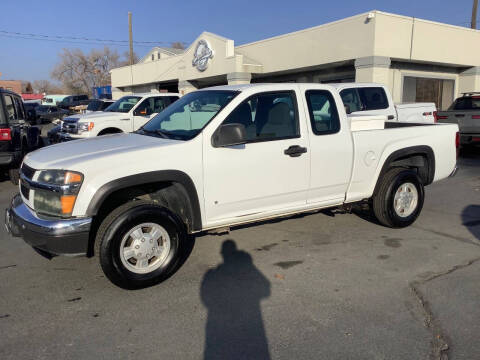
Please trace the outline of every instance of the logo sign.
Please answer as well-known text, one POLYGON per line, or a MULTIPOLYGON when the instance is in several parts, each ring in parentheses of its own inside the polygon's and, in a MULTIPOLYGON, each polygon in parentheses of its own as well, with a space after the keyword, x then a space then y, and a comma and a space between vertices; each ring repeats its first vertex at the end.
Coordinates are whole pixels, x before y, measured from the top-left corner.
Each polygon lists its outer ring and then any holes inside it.
POLYGON ((202 39, 198 41, 196 48, 195 47, 194 57, 192 61, 192 66, 196 67, 200 71, 205 71, 207 68, 209 59, 213 58, 214 52, 207 41, 202 39))

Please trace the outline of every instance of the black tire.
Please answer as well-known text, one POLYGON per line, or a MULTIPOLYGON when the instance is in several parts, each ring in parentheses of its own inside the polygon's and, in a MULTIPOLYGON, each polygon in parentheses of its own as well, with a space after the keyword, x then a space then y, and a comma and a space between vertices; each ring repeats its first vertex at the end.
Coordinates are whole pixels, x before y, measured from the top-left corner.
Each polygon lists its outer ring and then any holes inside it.
POLYGON ((15 185, 18 185, 20 176, 19 173, 19 168, 12 168, 8 170, 9 178, 11 182, 15 185))
POLYGON ((119 207, 107 216, 99 227, 96 238, 96 253, 99 254, 101 268, 109 280, 116 285, 125 289, 138 289, 148 287, 159 283, 167 278, 175 272, 181 263, 183 253, 188 247, 188 238, 185 226, 178 216, 167 209, 152 202, 139 200, 130 202, 119 207), (130 271, 122 262, 120 258, 120 248, 122 239, 132 228, 143 223, 157 223, 167 231, 170 238, 170 251, 160 267, 148 273, 140 274, 130 271))
POLYGON ((416 220, 422 210, 424 199, 424 188, 422 182, 415 171, 403 168, 392 168, 385 173, 379 181, 372 200, 373 212, 376 218, 382 225, 393 228, 400 228, 409 226, 416 220), (409 215, 404 217, 397 214, 394 205, 394 198, 397 191, 401 185, 406 183, 410 183, 414 185, 418 194, 418 198, 416 206, 413 212, 409 215))

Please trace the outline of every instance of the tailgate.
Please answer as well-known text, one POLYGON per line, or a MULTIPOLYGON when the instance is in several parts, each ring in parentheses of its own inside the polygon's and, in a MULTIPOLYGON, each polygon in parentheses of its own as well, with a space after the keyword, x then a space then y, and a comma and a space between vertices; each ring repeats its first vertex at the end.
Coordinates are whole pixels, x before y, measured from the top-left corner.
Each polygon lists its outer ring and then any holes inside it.
POLYGON ((480 134, 480 111, 449 111, 447 112, 439 112, 437 115, 438 122, 445 123, 449 123, 458 124, 460 132, 463 134, 480 134))

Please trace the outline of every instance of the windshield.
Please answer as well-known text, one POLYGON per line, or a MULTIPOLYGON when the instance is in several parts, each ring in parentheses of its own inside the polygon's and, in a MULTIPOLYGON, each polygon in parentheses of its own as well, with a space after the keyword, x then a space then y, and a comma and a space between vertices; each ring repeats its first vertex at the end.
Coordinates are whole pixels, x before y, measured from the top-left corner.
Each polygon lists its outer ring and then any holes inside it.
POLYGON ((164 137, 183 140, 189 140, 196 136, 220 110, 228 104, 238 93, 234 91, 197 91, 184 96, 169 106, 153 118, 139 130, 139 133, 157 134, 164 137))
POLYGON ((141 100, 141 97, 137 96, 124 96, 106 108, 105 111, 112 112, 119 112, 126 113, 130 111, 135 105, 137 102, 141 100))

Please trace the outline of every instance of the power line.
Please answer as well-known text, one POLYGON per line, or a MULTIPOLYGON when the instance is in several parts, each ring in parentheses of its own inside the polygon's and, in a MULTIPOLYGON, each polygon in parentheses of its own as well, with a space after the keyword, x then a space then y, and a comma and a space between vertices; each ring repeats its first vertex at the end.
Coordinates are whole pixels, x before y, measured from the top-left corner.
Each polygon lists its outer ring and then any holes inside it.
MULTIPOLYGON (((44 41, 62 43, 86 45, 103 45, 115 46, 128 47, 128 44, 109 43, 105 42, 90 42, 74 41, 55 39, 42 39, 30 37, 18 36, 4 34, 0 33, 0 37, 2 37, 14 39, 31 40, 38 41, 44 41)), ((137 44, 138 47, 145 47, 149 48, 153 47, 151 45, 141 44, 137 44)))
MULTIPOLYGON (((103 39, 83 37, 68 36, 52 35, 25 33, 8 31, 4 30, 0 30, 0 34, 15 36, 19 36, 21 38, 39 40, 63 40, 68 41, 72 40, 79 41, 84 41, 102 43, 106 42, 112 44, 116 43, 120 44, 124 43, 128 45, 129 40, 103 39)), ((171 44, 174 42, 156 41, 133 41, 134 44, 171 44)), ((182 44, 187 44, 186 42, 182 42, 182 44)))

